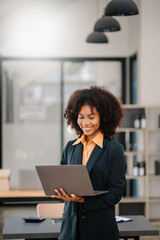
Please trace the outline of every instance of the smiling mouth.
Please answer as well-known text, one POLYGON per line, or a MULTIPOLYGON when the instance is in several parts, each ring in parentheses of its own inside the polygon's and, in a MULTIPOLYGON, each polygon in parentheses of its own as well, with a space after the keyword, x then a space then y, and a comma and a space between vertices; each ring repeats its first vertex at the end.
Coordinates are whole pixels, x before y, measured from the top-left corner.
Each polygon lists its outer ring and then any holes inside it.
POLYGON ((92 128, 91 127, 89 128, 84 127, 83 129, 87 131, 90 131, 92 128))

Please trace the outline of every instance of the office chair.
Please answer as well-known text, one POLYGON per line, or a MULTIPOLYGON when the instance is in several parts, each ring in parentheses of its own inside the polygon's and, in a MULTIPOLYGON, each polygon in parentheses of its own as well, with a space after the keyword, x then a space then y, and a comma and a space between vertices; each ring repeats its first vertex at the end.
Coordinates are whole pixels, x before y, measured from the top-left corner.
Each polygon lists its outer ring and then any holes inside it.
POLYGON ((38 217, 53 218, 62 218, 63 211, 64 207, 64 203, 39 203, 37 206, 37 213, 38 217))
MULTIPOLYGON (((64 207, 64 203, 38 203, 36 209, 37 207, 37 213, 38 217, 51 218, 62 218, 63 211, 64 207)), ((53 238, 54 240, 58 240, 58 238, 53 238)), ((41 240, 45 240, 47 239, 43 239, 41 240)))

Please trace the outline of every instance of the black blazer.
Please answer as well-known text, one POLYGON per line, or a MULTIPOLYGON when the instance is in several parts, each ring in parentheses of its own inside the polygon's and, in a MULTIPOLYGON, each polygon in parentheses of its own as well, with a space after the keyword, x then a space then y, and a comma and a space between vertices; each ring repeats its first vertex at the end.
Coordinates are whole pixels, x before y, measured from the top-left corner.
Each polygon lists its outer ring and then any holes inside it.
MULTIPOLYGON (((115 219, 115 206, 120 200, 123 194, 125 185, 125 172, 126 166, 123 148, 122 145, 115 141, 110 139, 103 139, 103 149, 96 145, 91 154, 86 166, 88 170, 94 190, 108 190, 108 192, 102 195, 94 196, 84 197, 84 203, 66 202, 63 215, 63 219, 60 233, 59 238, 61 240, 76 240, 77 229, 80 229, 81 240, 95 240, 99 239, 112 240, 119 240, 118 232, 118 228, 115 219)), ((68 142, 65 148, 62 155, 61 164, 82 164, 83 145, 81 142, 76 145, 72 145, 76 140, 68 142)))

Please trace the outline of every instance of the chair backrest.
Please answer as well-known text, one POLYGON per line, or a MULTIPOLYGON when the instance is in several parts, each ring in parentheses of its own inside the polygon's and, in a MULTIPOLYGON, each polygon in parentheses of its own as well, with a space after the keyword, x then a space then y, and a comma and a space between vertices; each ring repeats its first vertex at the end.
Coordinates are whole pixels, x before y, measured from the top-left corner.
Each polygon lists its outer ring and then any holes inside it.
POLYGON ((64 203, 39 203, 37 206, 37 213, 38 217, 58 218, 62 218, 63 211, 64 207, 64 203))

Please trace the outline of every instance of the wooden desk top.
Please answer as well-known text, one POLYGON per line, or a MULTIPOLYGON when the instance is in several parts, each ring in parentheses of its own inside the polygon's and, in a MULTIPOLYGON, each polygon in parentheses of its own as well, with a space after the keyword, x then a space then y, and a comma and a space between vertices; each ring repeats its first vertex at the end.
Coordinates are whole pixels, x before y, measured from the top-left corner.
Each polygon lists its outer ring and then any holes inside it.
POLYGON ((0 198, 16 198, 31 197, 46 197, 46 195, 45 195, 43 190, 25 190, 11 189, 13 190, 5 191, 0 191, 0 198))
POLYGON ((45 195, 44 191, 42 190, 26 190, 12 189, 8 191, 0 191, 0 204, 3 203, 14 203, 31 202, 37 202, 37 203, 41 201, 55 201, 55 199, 45 195))

